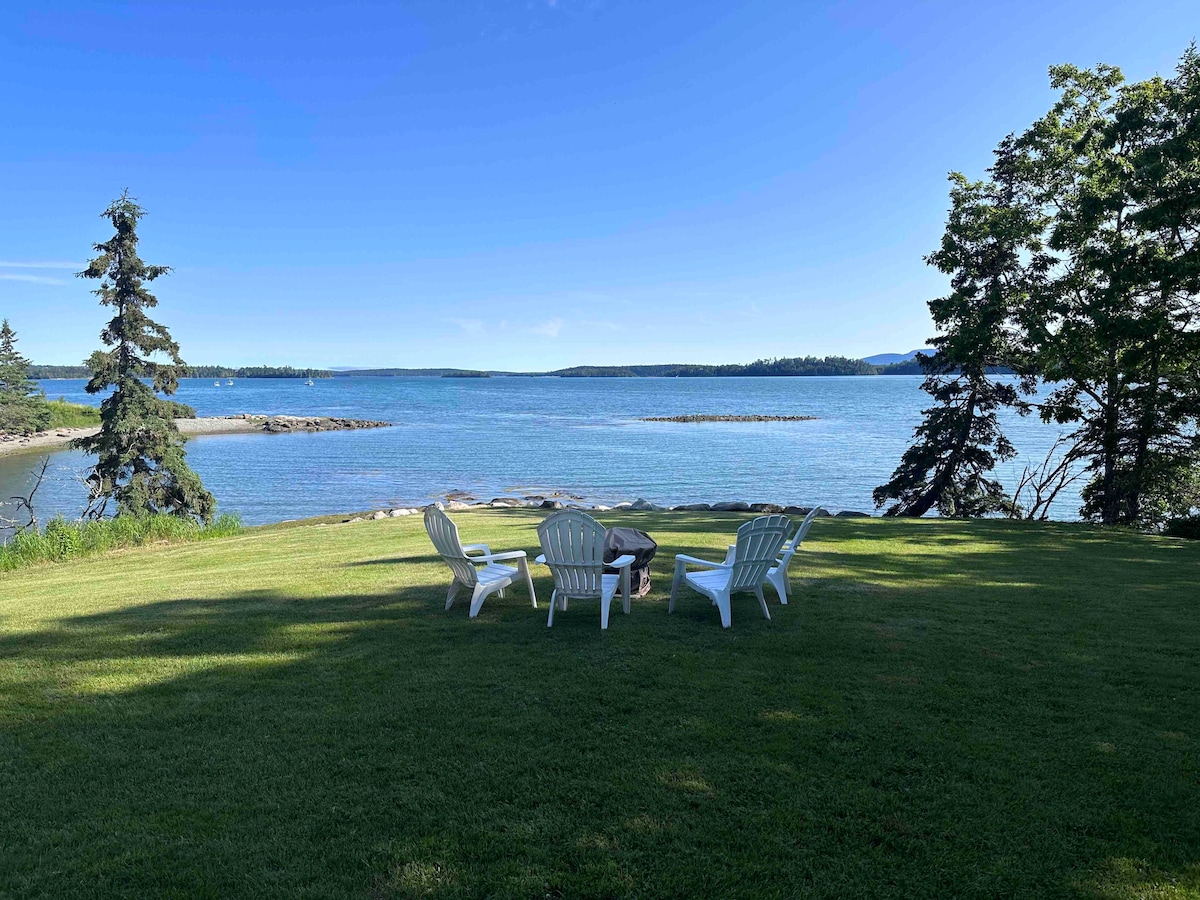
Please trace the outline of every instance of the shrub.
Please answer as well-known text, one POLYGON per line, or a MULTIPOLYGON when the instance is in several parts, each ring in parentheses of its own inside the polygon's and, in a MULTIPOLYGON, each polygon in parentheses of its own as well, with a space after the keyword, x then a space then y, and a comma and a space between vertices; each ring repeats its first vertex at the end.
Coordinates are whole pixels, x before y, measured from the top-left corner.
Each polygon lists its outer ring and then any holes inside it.
POLYGON ((176 543, 231 536, 243 530, 240 520, 236 515, 220 515, 207 527, 194 520, 165 514, 150 516, 121 516, 103 520, 71 521, 58 517, 48 522, 43 531, 28 530, 18 533, 6 544, 0 546, 0 571, 7 571, 41 563, 48 563, 156 542, 176 543))
POLYGON ((1200 540, 1200 516, 1191 516, 1170 520, 1164 530, 1165 535, 1195 540, 1200 540))

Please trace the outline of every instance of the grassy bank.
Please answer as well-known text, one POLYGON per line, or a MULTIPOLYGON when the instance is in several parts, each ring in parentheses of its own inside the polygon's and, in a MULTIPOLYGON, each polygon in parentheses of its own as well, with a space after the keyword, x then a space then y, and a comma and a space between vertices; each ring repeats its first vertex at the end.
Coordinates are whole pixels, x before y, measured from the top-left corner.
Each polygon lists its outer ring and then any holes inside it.
POLYGON ((49 428, 71 428, 95 426, 100 424, 100 412, 98 408, 86 405, 70 403, 61 398, 57 400, 47 401, 46 405, 50 411, 50 423, 49 428))
MULTIPOLYGON (((660 543, 652 594, 600 632, 596 604, 575 603, 546 630, 547 570, 534 567, 541 608, 534 612, 520 588, 490 599, 473 622, 463 602, 443 613, 447 569, 434 557, 417 517, 341 526, 257 528, 223 540, 136 550, 0 576, 0 895, 287 896, 963 896, 1200 897, 1200 544, 1012 522, 819 520, 794 568, 794 601, 765 622, 753 598, 735 599, 730 632, 698 595, 684 595, 674 617, 665 612, 672 553, 721 557, 739 515, 607 513, 604 522, 646 528, 660 543)), ((456 516, 465 540, 535 551, 537 513, 517 510, 456 516)))
POLYGON ((62 562, 116 550, 125 550, 151 543, 160 544, 189 542, 230 536, 241 531, 240 521, 235 516, 220 516, 211 525, 203 526, 193 520, 165 514, 132 518, 127 516, 96 521, 68 521, 60 517, 49 521, 41 531, 30 530, 19 533, 0 546, 0 573, 41 564, 62 562))

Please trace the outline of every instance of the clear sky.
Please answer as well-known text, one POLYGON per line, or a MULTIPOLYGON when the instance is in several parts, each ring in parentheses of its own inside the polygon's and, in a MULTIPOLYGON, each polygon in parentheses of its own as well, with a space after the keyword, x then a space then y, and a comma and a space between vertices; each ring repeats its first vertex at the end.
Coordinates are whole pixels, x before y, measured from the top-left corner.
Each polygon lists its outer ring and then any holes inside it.
POLYGON ((0 35, 0 314, 10 317, 27 356, 44 363, 79 363, 95 346, 105 315, 74 272, 110 230, 97 214, 126 186, 143 203, 142 258, 176 267, 156 285, 163 320, 193 363, 467 367, 529 370, 587 363, 726 362, 805 354, 858 356, 921 347, 932 329, 923 303, 945 289, 945 279, 921 261, 940 239, 947 203, 946 172, 981 173, 997 140, 1042 114, 1051 101, 1045 67, 1058 62, 1119 64, 1131 80, 1167 73, 1200 28, 1200 3, 1187 2, 803 2, 795 0, 415 0, 411 2, 8 2, 0 35))

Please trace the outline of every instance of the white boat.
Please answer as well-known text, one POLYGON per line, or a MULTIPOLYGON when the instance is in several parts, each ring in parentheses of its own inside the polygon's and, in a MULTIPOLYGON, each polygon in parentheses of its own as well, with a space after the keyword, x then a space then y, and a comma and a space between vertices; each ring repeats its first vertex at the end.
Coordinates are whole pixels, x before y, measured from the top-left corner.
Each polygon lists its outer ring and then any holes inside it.
POLYGON ((226 381, 227 386, 233 386, 235 382, 231 379, 230 379, 226 381))
POLYGON ((313 380, 311 378, 304 381, 305 385, 309 386, 313 386, 315 384, 313 380))
POLYGON ((219 380, 215 380, 217 381, 214 381, 214 386, 220 387, 221 386, 221 382, 219 380))

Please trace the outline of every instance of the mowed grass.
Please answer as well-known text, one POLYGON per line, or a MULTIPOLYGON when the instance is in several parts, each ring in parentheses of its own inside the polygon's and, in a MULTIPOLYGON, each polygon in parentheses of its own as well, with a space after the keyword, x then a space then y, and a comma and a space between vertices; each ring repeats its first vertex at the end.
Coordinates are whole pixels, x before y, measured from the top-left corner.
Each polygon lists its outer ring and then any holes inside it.
MULTIPOLYGON (((598 604, 576 602, 547 630, 548 571, 536 566, 537 612, 520 588, 490 599, 473 622, 463 601, 443 612, 448 572, 432 553, 418 517, 348 525, 272 527, 200 544, 151 548, 0 575, 0 896, 587 897, 854 896, 1200 897, 1200 544, 1060 525, 820 519, 793 567, 793 602, 765 622, 752 596, 735 597, 731 631, 699 595, 685 593, 673 617, 665 609, 674 552, 722 557, 739 515, 604 513, 603 522, 645 528, 660 542, 652 594, 600 632, 598 604)), ((537 512, 457 514, 464 540, 535 553, 537 512)))

